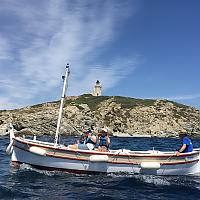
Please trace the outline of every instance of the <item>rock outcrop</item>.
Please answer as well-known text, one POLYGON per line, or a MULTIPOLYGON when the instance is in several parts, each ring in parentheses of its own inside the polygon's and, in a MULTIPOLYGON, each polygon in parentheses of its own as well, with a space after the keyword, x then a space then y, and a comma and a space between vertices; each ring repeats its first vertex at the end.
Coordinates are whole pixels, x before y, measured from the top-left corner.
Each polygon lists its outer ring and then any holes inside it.
MULTIPOLYGON (((167 137, 176 135, 176 130, 184 127, 193 128, 192 136, 200 137, 200 110, 174 102, 165 100, 137 99, 125 97, 119 97, 115 96, 111 97, 107 96, 103 96, 95 97, 88 94, 77 97, 66 98, 65 103, 61 128, 60 132, 65 135, 77 135, 85 128, 90 127, 93 123, 97 127, 107 126, 113 135, 133 135, 137 134, 139 136, 160 136, 167 137)), ((4 134, 6 132, 8 123, 13 123, 16 130, 22 134, 35 135, 42 135, 46 134, 51 135, 55 134, 59 108, 59 101, 55 102, 51 102, 27 107, 21 109, 0 111, 0 134, 4 134)))

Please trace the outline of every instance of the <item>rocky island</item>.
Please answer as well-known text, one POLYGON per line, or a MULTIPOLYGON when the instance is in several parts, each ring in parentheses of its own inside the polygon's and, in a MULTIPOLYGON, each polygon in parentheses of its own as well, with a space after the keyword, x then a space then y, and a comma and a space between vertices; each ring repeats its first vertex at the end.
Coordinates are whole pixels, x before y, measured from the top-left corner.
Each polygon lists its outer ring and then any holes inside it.
MULTIPOLYGON (((107 126, 113 136, 147 136, 170 137, 176 137, 176 130, 184 127, 193 128, 192 135, 194 137, 200 137, 200 111, 192 107, 166 100, 138 99, 128 97, 114 96, 93 96, 89 94, 85 94, 80 96, 76 96, 66 97, 64 106, 62 124, 60 129, 61 135, 78 135, 84 128, 88 128, 93 124, 97 127, 107 126)), ((60 102, 56 101, 31 106, 13 110, 0 110, 0 134, 5 134, 8 130, 8 124, 13 123, 16 130, 23 135, 53 135, 55 134, 60 102)))

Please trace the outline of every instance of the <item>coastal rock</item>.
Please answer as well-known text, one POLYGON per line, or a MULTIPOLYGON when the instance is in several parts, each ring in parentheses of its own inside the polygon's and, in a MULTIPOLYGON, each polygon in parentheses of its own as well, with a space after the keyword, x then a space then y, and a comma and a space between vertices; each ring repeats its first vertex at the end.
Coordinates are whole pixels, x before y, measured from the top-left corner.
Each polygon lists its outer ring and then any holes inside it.
MULTIPOLYGON (((86 95, 71 97, 73 98, 67 97, 65 101, 65 105, 63 111, 63 116, 60 131, 62 135, 77 135, 81 134, 83 130, 88 129, 93 124, 97 127, 101 127, 106 126, 114 136, 122 134, 127 136, 130 135, 147 136, 170 137, 175 137, 177 129, 186 128, 193 128, 192 137, 200 137, 200 111, 194 108, 174 102, 165 100, 137 99, 125 97, 105 96, 94 97, 88 94, 86 95)), ((14 124, 15 129, 22 135, 42 135, 46 134, 51 135, 55 135, 59 108, 59 101, 50 102, 27 107, 21 109, 0 111, 0 134, 4 134, 7 129, 7 125, 10 123, 14 124)))
POLYGON ((8 135, 8 125, 6 124, 1 124, 0 127, 0 136, 3 136, 8 135))

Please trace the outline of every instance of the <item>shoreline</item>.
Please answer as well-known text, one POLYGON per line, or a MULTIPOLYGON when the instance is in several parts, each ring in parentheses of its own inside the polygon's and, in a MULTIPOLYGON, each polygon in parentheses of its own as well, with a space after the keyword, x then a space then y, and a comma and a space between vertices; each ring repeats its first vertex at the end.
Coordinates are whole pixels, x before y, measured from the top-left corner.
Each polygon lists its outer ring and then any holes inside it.
POLYGON ((116 137, 153 137, 151 135, 139 134, 135 133, 137 134, 122 133, 119 133, 115 134, 115 133, 111 136, 116 137))

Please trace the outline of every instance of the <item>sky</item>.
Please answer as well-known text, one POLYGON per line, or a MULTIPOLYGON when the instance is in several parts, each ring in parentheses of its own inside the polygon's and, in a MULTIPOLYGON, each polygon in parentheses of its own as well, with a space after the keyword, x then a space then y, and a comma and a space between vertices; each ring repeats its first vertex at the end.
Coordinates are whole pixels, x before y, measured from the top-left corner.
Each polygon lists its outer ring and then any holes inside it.
POLYGON ((200 6, 200 1, 195 0, 71 0, 0 0, 0 109, 14 109, 50 101, 59 100, 61 95, 63 83, 61 78, 65 71, 65 67, 68 62, 71 70, 67 95, 72 96, 91 93, 97 79, 101 82, 103 95, 110 96, 122 96, 147 99, 168 99, 200 109, 200 6))

